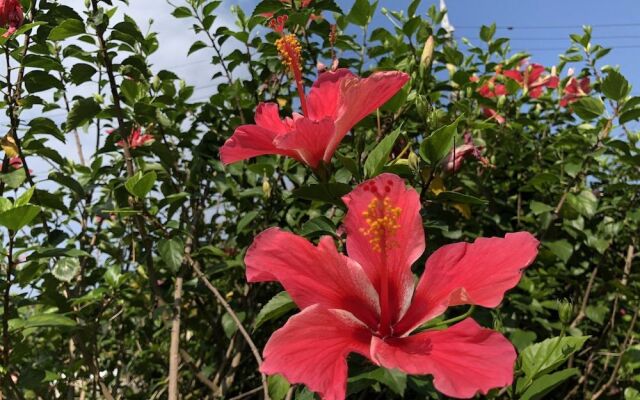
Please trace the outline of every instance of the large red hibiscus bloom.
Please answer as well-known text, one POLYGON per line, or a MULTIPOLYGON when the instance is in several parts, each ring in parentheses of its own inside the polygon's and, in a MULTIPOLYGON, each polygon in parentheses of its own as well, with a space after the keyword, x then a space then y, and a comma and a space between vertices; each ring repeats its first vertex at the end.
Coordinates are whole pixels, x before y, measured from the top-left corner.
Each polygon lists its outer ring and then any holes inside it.
POLYGON ((255 117, 255 124, 239 126, 221 148, 220 153, 223 163, 227 164, 265 154, 277 154, 292 157, 314 169, 318 167, 321 161, 329 163, 338 145, 353 126, 373 111, 381 106, 400 90, 409 79, 407 74, 396 71, 376 72, 366 78, 359 78, 346 69, 339 69, 334 72, 325 72, 320 75, 307 96, 301 95, 301 105, 305 115, 294 113, 292 117, 280 118, 277 103, 262 103, 257 106, 255 117))
POLYGON ((503 238, 480 238, 472 243, 457 243, 442 247, 430 256, 420 281, 415 285, 411 266, 425 250, 425 242, 418 193, 413 189, 407 189, 402 179, 392 174, 383 174, 360 185, 343 199, 349 209, 345 219, 347 257, 338 252, 331 237, 322 237, 316 247, 300 236, 273 228, 259 234, 245 257, 249 282, 279 281, 302 310, 272 335, 265 348, 261 371, 267 374, 282 373, 290 382, 303 383, 326 399, 345 399, 348 353, 357 353, 386 368, 395 368, 410 374, 431 374, 436 389, 449 396, 466 398, 512 383, 516 353, 511 343, 498 332, 482 327, 469 318, 444 330, 428 330, 410 334, 424 323, 444 313, 447 307, 466 304, 494 307, 498 306, 507 290, 515 286, 520 279, 523 269, 533 261, 537 253, 538 241, 527 232, 508 234, 503 238))

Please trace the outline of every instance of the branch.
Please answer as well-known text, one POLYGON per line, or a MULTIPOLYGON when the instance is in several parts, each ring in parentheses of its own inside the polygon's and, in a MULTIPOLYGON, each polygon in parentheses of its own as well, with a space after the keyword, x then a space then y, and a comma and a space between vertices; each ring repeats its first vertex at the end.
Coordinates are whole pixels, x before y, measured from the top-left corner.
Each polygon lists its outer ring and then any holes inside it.
MULTIPOLYGON (((258 349, 251 337, 244 327, 237 315, 225 299, 218 290, 204 275, 201 270, 198 262, 192 259, 190 255, 185 255, 187 261, 193 269, 197 276, 214 295, 219 302, 230 316, 236 325, 239 331, 246 341, 249 346, 254 357, 259 367, 262 365, 262 359, 258 349)), ((268 388, 265 375, 261 372, 262 385, 264 393, 265 399, 270 399, 268 392, 268 388)))

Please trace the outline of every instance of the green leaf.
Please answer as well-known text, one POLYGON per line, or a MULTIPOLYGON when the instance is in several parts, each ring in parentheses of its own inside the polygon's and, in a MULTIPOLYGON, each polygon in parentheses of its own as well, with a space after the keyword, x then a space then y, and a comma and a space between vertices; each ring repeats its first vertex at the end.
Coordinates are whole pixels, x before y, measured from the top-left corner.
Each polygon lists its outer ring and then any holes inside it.
POLYGON ((549 249, 556 256, 565 263, 567 262, 573 253, 573 246, 570 242, 565 239, 560 240, 548 242, 544 242, 543 245, 549 249))
POLYGON ((378 144, 369 154, 364 165, 364 170, 367 177, 373 177, 379 174, 385 165, 390 154, 397 139, 400 134, 400 129, 396 129, 395 131, 381 140, 378 144))
POLYGON ((289 382, 283 376, 278 374, 268 376, 268 387, 269 397, 273 400, 283 400, 286 396, 289 390, 290 386, 289 382))
POLYGON ((619 122, 620 124, 624 124, 630 121, 640 119, 640 108, 636 108, 623 112, 619 117, 619 122))
POLYGON ((585 189, 577 195, 569 193, 567 197, 567 203, 575 210, 582 215, 589 218, 593 217, 597 211, 598 201, 594 194, 589 190, 585 189))
POLYGON ((541 399, 564 381, 574 376, 578 375, 579 371, 577 368, 570 368, 550 374, 544 375, 535 380, 521 396, 519 400, 536 400, 541 399))
POLYGON ((481 28, 480 33, 480 38, 485 42, 490 42, 492 39, 496 31, 496 25, 494 22, 492 25, 488 26, 483 25, 481 28))
POLYGON ((312 219, 306 222, 302 227, 300 231, 300 235, 311 238, 323 235, 336 235, 335 231, 336 229, 335 224, 328 218, 324 216, 320 216, 312 219))
POLYGON ((97 102, 92 98, 85 98, 79 100, 74 103, 67 117, 66 126, 65 125, 66 131, 70 131, 92 120, 101 110, 101 109, 97 102))
POLYGON ((292 310, 296 308, 296 305, 286 291, 282 291, 276 295, 263 306, 256 318, 254 324, 254 330, 259 328, 262 325, 267 322, 280 317, 292 310))
POLYGON ((486 205, 488 202, 485 200, 472 196, 464 194, 457 192, 446 191, 440 193, 437 197, 438 200, 444 200, 450 202, 469 204, 482 205, 486 205))
POLYGON ((41 211, 40 207, 33 205, 23 205, 0 213, 0 225, 4 226, 10 230, 17 231, 31 222, 41 211))
MULTIPOLYGON (((238 328, 236 324, 233 320, 230 314, 226 313, 222 317, 222 321, 223 330, 227 338, 231 338, 238 328)), ((246 316, 246 312, 237 312, 236 315, 240 322, 243 322, 246 316)))
POLYGON ((372 13, 372 7, 368 0, 356 0, 354 4, 347 17, 349 21, 359 26, 364 27, 370 22, 370 18, 372 13))
POLYGON ((15 189, 21 186, 26 179, 26 173, 22 167, 20 169, 9 172, 8 173, 0 174, 0 181, 4 182, 9 188, 15 189))
POLYGON ((57 41, 63 40, 67 38, 86 33, 85 27, 83 22, 77 19, 71 18, 63 21, 54 27, 49 33, 48 40, 57 41))
POLYGON ((152 171, 142 175, 142 171, 138 171, 135 175, 127 179, 125 183, 125 187, 129 193, 139 198, 145 198, 147 194, 151 191, 157 179, 156 172, 152 171))
POLYGON ((599 98, 589 97, 584 97, 572 104, 572 108, 575 113, 581 118, 585 120, 590 120, 598 117, 602 115, 605 109, 604 104, 599 98))
POLYGON ((197 51, 205 48, 208 47, 205 43, 199 40, 195 42, 194 42, 189 49, 187 54, 189 55, 197 51))
POLYGON ((16 200, 14 205, 17 206, 15 207, 20 206, 28 204, 32 197, 35 191, 35 187, 31 187, 26 191, 19 197, 16 200))
POLYGON ((57 262, 54 268, 53 267, 52 273, 58 280, 66 282, 70 282, 80 271, 80 263, 78 258, 74 257, 61 257, 57 262))
POLYGON ((33 70, 24 75, 24 83, 26 88, 29 93, 35 93, 44 91, 52 89, 58 89, 63 90, 64 86, 60 80, 52 75, 45 71, 39 70, 33 70))
POLYGON ((553 207, 543 203, 536 201, 531 201, 530 206, 530 208, 534 215, 539 215, 544 213, 547 212, 553 211, 555 209, 553 207))
POLYGON ((236 231, 239 233, 246 229, 252 221, 259 215, 258 211, 254 210, 248 212, 240 218, 236 226, 236 231))
POLYGON ((59 326, 72 327, 76 325, 76 322, 72 319, 62 315, 53 313, 49 313, 45 314, 40 314, 31 316, 25 320, 17 319, 10 320, 10 330, 21 330, 29 328, 44 327, 52 327, 59 326))
POLYGON ((601 87, 603 94, 608 98, 615 101, 619 101, 625 98, 628 94, 630 90, 629 84, 626 78, 621 74, 614 70, 609 71, 607 76, 603 79, 601 87))
POLYGON ((293 191, 293 195, 297 197, 309 200, 317 200, 332 203, 339 206, 345 206, 340 198, 352 190, 351 186, 343 183, 327 183, 325 184, 315 184, 298 188, 293 191))
POLYGON ((357 375, 347 380, 352 387, 354 384, 358 385, 363 383, 366 384, 366 381, 373 381, 381 383, 388 387, 393 392, 399 396, 403 396, 406 389, 407 381, 407 375, 397 370, 391 370, 384 368, 376 368, 374 370, 357 375))
POLYGON ((634 388, 630 387, 629 387, 624 390, 624 400, 640 400, 640 391, 634 388))
POLYGON ((529 379, 534 379, 540 375, 550 371, 556 368, 568 359, 571 354, 581 349, 584 344, 589 337, 583 336, 576 337, 569 336, 565 337, 556 337, 547 339, 542 342, 528 346, 520 355, 522 370, 529 379))
POLYGON ((187 18, 192 16, 192 12, 189 8, 184 6, 179 6, 181 7, 176 7, 171 13, 174 17, 179 18, 187 18))
POLYGON ((451 150, 454 144, 454 139, 457 133, 457 127, 463 116, 459 116, 453 123, 442 127, 433 132, 430 136, 424 139, 420 146, 420 154, 424 161, 428 162, 432 165, 435 165, 441 161, 451 150))
POLYGON ((158 243, 158 251, 162 259, 172 272, 177 272, 182 264, 184 256, 185 245, 183 241, 179 238, 173 238, 171 239, 161 239, 158 243))

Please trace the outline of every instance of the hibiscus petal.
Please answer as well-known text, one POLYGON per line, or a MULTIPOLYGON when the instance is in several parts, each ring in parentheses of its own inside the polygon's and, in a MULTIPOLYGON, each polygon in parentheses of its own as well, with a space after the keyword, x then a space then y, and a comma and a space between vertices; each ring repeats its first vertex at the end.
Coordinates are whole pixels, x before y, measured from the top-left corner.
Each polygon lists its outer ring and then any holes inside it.
POLYGON ((350 312, 369 326, 376 326, 379 313, 378 296, 363 270, 356 262, 338 252, 331 237, 323 237, 317 247, 302 237, 276 228, 271 228, 257 236, 247 252, 245 259, 247 280, 251 282, 279 281, 301 309, 317 304, 330 308, 339 308, 350 312))
POLYGON ((220 156, 223 163, 228 164, 254 157, 269 154, 276 154, 288 156, 296 159, 301 160, 300 156, 294 151, 277 148, 273 142, 275 138, 282 134, 292 129, 280 119, 278 112, 278 106, 274 103, 262 103, 257 106, 255 118, 257 125, 244 125, 240 126, 235 130, 233 135, 224 143, 220 150, 220 156))
POLYGON ((503 72, 503 75, 516 81, 522 84, 523 80, 523 76, 522 73, 516 70, 507 70, 503 72))
POLYGON ((314 305, 291 317, 285 325, 271 336, 264 350, 264 361, 260 369, 265 374, 282 374, 290 383, 303 383, 311 390, 319 393, 324 400, 340 400, 345 398, 347 375, 347 365, 346 358, 352 351, 368 357, 371 339, 371 335, 368 329, 347 312, 340 310, 329 310, 318 305, 314 305))
POLYGON ((352 78, 356 76, 344 67, 333 72, 331 71, 322 73, 314 83, 307 97, 307 103, 309 115, 306 117, 316 120, 321 120, 325 118, 330 118, 335 120, 337 113, 340 97, 340 89, 342 80, 346 78, 352 78))
POLYGON ((371 348, 371 358, 385 368, 396 368, 409 374, 432 374, 435 388, 446 395, 457 398, 471 398, 479 391, 484 394, 494 388, 507 386, 512 383, 516 353, 512 344, 502 335, 495 331, 481 327, 474 320, 469 318, 444 330, 436 331, 429 331, 403 338, 391 338, 384 341, 374 336, 371 348))
MULTIPOLYGON (((405 73, 397 71, 385 71, 383 72, 376 72, 366 78, 360 78, 356 76, 348 76, 340 81, 340 96, 339 107, 337 111, 336 128, 336 135, 325 154, 330 159, 337 147, 344 137, 353 126, 365 117, 387 102, 392 97, 404 86, 409 79, 409 75, 405 73)), ((324 161, 328 161, 326 157, 324 161)))
POLYGON ((275 139, 274 144, 279 148, 297 152, 303 161, 303 162, 315 169, 323 158, 325 152, 335 133, 335 128, 333 120, 329 117, 319 121, 315 121, 308 118, 299 118, 295 120, 295 130, 285 134, 281 135, 275 139))
POLYGON ((342 199, 349 209, 344 221, 347 237, 347 253, 362 266, 379 294, 382 290, 381 278, 384 273, 388 274, 389 284, 390 323, 396 322, 408 308, 414 284, 411 266, 423 253, 425 246, 424 232, 420 215, 420 200, 415 190, 411 188, 407 189, 403 180, 396 175, 385 173, 360 185, 342 199))
POLYGON ((508 233, 504 238, 480 238, 472 243, 457 243, 441 247, 428 258, 424 272, 417 287, 409 309, 403 318, 393 330, 398 334, 405 334, 425 322, 441 314, 450 306, 466 304, 473 304, 485 307, 496 307, 502 300, 505 292, 515 286, 520 280, 523 269, 532 263, 536 256, 539 242, 529 232, 508 233))
POLYGON ((302 160, 296 152, 277 148, 273 142, 278 133, 263 128, 256 125, 242 125, 236 129, 234 133, 224 144, 220 150, 220 156, 223 163, 228 164, 258 156, 262 155, 275 154, 283 155, 291 157, 301 161, 302 160))
POLYGON ((291 128, 280 118, 278 105, 275 103, 268 102, 270 103, 261 103, 257 106, 255 114, 255 124, 277 134, 287 133, 291 128))

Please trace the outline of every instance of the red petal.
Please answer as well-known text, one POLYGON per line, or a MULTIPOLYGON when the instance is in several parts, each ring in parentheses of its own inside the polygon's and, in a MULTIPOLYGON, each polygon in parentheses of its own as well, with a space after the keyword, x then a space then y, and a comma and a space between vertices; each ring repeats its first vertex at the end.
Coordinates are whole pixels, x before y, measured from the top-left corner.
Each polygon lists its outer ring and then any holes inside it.
POLYGON ((384 72, 377 72, 366 78, 360 78, 356 76, 346 76, 340 83, 340 97, 339 106, 337 110, 336 129, 336 135, 333 141, 327 150, 327 153, 333 154, 338 145, 351 128, 361 120, 381 106, 394 96, 406 83, 410 79, 407 74, 397 71, 386 71, 384 72))
POLYGON ((256 107, 255 118, 255 124, 261 127, 277 134, 282 134, 287 132, 292 129, 283 122, 279 115, 278 105, 275 103, 261 103, 256 107))
POLYGON ((320 120, 329 117, 335 120, 340 99, 340 93, 341 81, 346 78, 352 78, 356 76, 347 69, 342 68, 333 72, 331 71, 322 73, 313 85, 307 97, 307 102, 309 113, 307 117, 316 120, 320 120))
POLYGON ((528 82, 529 84, 537 81, 545 70, 545 66, 538 64, 533 64, 528 68, 530 68, 528 76, 528 82))
POLYGON ((379 294, 381 293, 381 277, 385 270, 389 278, 389 298, 391 322, 397 321, 407 309, 414 286, 413 275, 410 267, 424 251, 425 241, 421 218, 419 212, 421 207, 418 195, 414 189, 407 189, 403 180, 396 175, 385 173, 356 187, 351 193, 342 198, 349 209, 344 221, 347 234, 347 253, 362 266, 379 294), (367 232, 374 224, 387 214, 395 227, 384 229, 383 235, 372 235, 367 232), (374 214, 370 216, 370 208, 376 201, 379 207, 374 214), (391 215, 395 208, 399 209, 399 215, 391 215), (386 198, 387 205, 383 206, 386 198))
POLYGON ((313 168, 317 167, 320 161, 324 159, 328 164, 333 154, 324 154, 335 134, 335 126, 332 118, 327 118, 317 121, 307 118, 299 118, 295 120, 295 130, 277 137, 274 142, 278 148, 294 151, 298 153, 300 157, 305 163, 313 168))
POLYGON ((384 341, 376 337, 372 340, 371 356, 378 364, 387 368, 397 368, 409 374, 433 374, 433 382, 436 389, 448 396, 459 398, 471 398, 479 391, 484 394, 494 388, 506 386, 512 384, 516 352, 511 343, 500 333, 481 327, 472 319, 465 320, 447 329, 439 331, 429 331, 403 338, 391 338, 384 341))
POLYGON ((260 369, 264 374, 282 374, 290 383, 303 383, 311 390, 319 393, 324 400, 340 400, 345 398, 347 374, 347 365, 346 358, 352 351, 368 357, 371 339, 371 335, 368 329, 347 312, 340 310, 330 310, 314 305, 291 317, 285 325, 271 336, 264 350, 264 361, 260 369))
POLYGON ((279 281, 301 309, 317 304, 327 307, 347 310, 369 326, 376 327, 379 311, 378 296, 363 270, 356 262, 337 252, 334 242, 330 237, 323 237, 317 247, 302 237, 272 227, 257 236, 247 252, 245 259, 247 280, 251 282, 270 281, 279 281))
POLYGON ((485 307, 496 307, 501 302, 505 292, 515 286, 520 280, 523 269, 532 263, 536 256, 539 242, 530 234, 526 232, 509 233, 503 238, 479 238, 473 243, 462 242, 444 246, 433 253, 427 260, 425 270, 416 289, 411 305, 405 316, 394 329, 398 335, 409 332, 423 323, 441 314, 450 306, 466 304, 473 304, 485 307))
POLYGON ((524 82, 523 81, 523 77, 522 73, 516 70, 507 70, 503 72, 503 75, 508 77, 520 83, 524 82))

